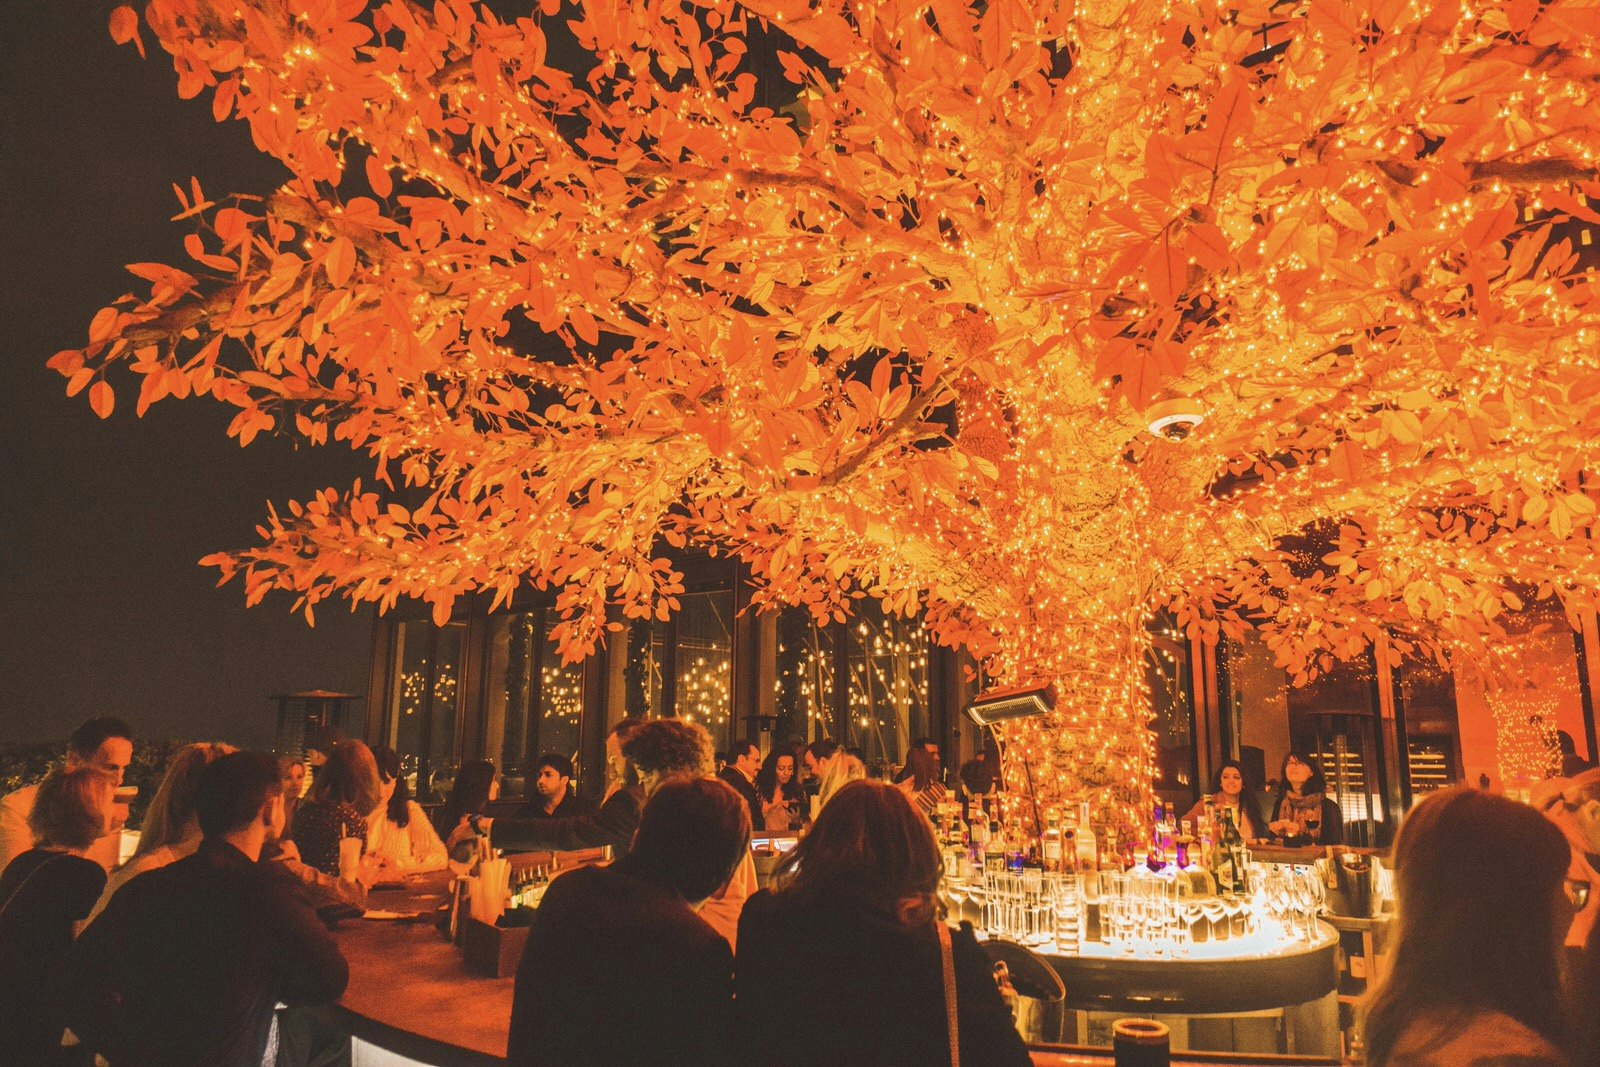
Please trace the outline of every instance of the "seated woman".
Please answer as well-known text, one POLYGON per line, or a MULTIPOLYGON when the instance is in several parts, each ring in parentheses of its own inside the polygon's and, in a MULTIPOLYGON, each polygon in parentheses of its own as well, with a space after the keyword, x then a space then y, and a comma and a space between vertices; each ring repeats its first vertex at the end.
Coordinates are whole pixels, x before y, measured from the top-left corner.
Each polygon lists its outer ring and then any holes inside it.
POLYGON ((488 760, 472 760, 461 765, 447 798, 435 813, 435 828, 442 839, 448 840, 466 819, 474 815, 482 816, 488 814, 489 805, 499 797, 500 783, 495 764, 488 760))
POLYGON ((755 782, 760 798, 764 821, 764 831, 776 833, 786 833, 800 828, 807 819, 807 807, 804 791, 796 780, 796 760, 793 751, 774 746, 758 773, 755 782))
POLYGON ((516 978, 506 1060, 520 1067, 720 1067, 745 1060, 727 1045, 732 1026, 732 953, 727 942, 695 913, 700 904, 723 887, 749 850, 750 828, 748 805, 731 787, 716 779, 678 777, 655 788, 642 814, 632 850, 609 867, 583 867, 553 881, 536 914, 516 978))
POLYGON ((367 818, 380 804, 382 793, 378 769, 371 750, 362 741, 349 740, 336 743, 325 764, 316 773, 309 795, 297 808, 291 838, 298 850, 300 861, 314 870, 333 876, 339 876, 340 840, 347 838, 359 838, 364 854, 368 827, 367 818))
POLYGON ((50 979, 72 945, 76 926, 88 915, 106 884, 106 871, 85 854, 111 827, 115 780, 93 768, 53 773, 40 784, 28 823, 35 840, 33 848, 17 856, 0 875, 0 1062, 45 1066, 71 1062, 61 1049, 65 1010, 50 979))
POLYGON ((367 853, 382 867, 398 873, 442 870, 446 864, 446 849, 421 806, 411 799, 408 785, 402 773, 400 757, 391 747, 383 746, 373 751, 380 778, 381 804, 368 818, 367 853))
POLYGON ((1199 800, 1182 818, 1198 825, 1200 818, 1208 816, 1214 820, 1220 833, 1221 809, 1229 809, 1240 832, 1248 844, 1265 840, 1267 833, 1256 804, 1256 791, 1246 780, 1242 766, 1238 761, 1230 759, 1222 762, 1214 779, 1212 794, 1199 800))
POLYGON ((1326 796, 1326 783, 1319 765, 1309 754, 1298 750, 1289 752, 1285 757, 1279 779, 1280 783, 1273 801, 1268 828, 1270 834, 1285 846, 1336 845, 1343 843, 1343 817, 1337 804, 1326 796))
POLYGON ((1368 1002, 1365 1026, 1368 1067, 1441 1067, 1485 1063, 1515 1063, 1522 1067, 1556 1067, 1566 1063, 1556 1048, 1563 1037, 1562 996, 1556 956, 1572 912, 1562 889, 1569 851, 1560 832, 1532 808, 1479 790, 1456 788, 1429 795, 1408 814, 1400 828, 1393 851, 1397 904, 1387 974, 1368 1002))
POLYGON ((168 865, 195 852, 202 837, 194 804, 200 772, 210 761, 235 750, 227 744, 196 743, 183 746, 173 756, 145 815, 138 845, 133 858, 110 875, 104 890, 89 917, 92 922, 105 907, 115 892, 137 875, 168 865))
POLYGON ((1027 1067, 1030 1058, 995 984, 990 963, 968 924, 951 932, 939 915, 938 885, 944 868, 931 825, 899 788, 883 783, 860 781, 847 784, 824 806, 809 833, 779 868, 782 890, 757 892, 745 905, 739 925, 736 988, 741 1048, 756 1048, 776 1018, 819 1020, 806 1036, 806 1061, 842 1067, 923 1067, 951 1062, 943 955, 952 952, 960 1061, 986 1067, 1027 1067))

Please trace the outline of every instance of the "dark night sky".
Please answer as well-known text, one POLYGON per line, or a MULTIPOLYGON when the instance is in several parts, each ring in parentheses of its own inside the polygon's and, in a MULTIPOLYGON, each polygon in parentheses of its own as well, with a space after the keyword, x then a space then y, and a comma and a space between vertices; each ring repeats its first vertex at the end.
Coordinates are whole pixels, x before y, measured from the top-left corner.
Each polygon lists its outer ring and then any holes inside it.
POLYGON ((220 739, 261 746, 271 741, 272 693, 295 688, 334 688, 365 695, 372 615, 328 603, 312 630, 278 598, 247 612, 239 581, 214 589, 215 572, 195 564, 208 551, 252 545, 268 498, 280 504, 364 473, 364 461, 339 447, 308 450, 283 439, 259 439, 243 451, 223 433, 232 411, 210 400, 164 401, 136 420, 132 376, 121 376, 117 410, 107 423, 93 416, 84 396, 65 398, 63 379, 43 366, 54 351, 83 344, 92 313, 136 284, 120 265, 140 260, 182 264, 185 224, 167 221, 178 210, 170 186, 196 175, 211 198, 230 192, 267 193, 279 180, 276 163, 256 153, 243 123, 215 124, 207 97, 178 101, 169 57, 145 35, 149 58, 111 44, 106 29, 111 0, 0 4, 0 34, 8 53, 0 71, 0 354, 6 373, 0 392, 0 741, 58 739, 91 713, 120 713, 144 736, 220 739))

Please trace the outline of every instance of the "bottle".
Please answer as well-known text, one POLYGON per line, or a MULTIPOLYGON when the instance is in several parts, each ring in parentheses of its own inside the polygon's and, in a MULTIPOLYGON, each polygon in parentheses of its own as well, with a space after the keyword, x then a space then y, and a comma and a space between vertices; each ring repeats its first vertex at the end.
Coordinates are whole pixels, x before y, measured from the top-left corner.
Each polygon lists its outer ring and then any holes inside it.
POLYGON ((1228 894, 1242 892, 1242 874, 1238 865, 1243 845, 1242 838, 1233 820, 1232 809, 1224 807, 1221 812, 1223 826, 1217 850, 1217 864, 1214 872, 1219 892, 1228 894))
POLYGON ((985 862, 985 855, 989 838, 989 822, 980 808, 974 812, 969 832, 970 850, 971 860, 975 866, 981 869, 985 862))
POLYGON ((1007 843, 998 819, 991 817, 987 840, 985 845, 984 860, 985 870, 995 872, 1003 872, 1007 865, 1007 843))
POLYGON ((1058 810, 1052 808, 1047 812, 1045 828, 1040 840, 1040 856, 1043 869, 1047 872, 1059 872, 1063 865, 1063 838, 1058 810))
POLYGON ((1086 873, 1096 871, 1098 867, 1098 850, 1096 837, 1092 825, 1089 801, 1081 801, 1079 809, 1076 836, 1078 871, 1086 873))

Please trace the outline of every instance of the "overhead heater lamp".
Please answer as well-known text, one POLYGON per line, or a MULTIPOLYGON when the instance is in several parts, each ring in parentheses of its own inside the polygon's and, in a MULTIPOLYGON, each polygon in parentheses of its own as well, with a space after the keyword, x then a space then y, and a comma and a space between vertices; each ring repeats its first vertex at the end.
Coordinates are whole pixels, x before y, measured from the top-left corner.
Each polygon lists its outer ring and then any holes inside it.
POLYGON ((988 727, 1001 722, 1044 715, 1054 709, 1057 701, 1054 685, 989 690, 978 694, 964 710, 967 717, 980 727, 988 727))

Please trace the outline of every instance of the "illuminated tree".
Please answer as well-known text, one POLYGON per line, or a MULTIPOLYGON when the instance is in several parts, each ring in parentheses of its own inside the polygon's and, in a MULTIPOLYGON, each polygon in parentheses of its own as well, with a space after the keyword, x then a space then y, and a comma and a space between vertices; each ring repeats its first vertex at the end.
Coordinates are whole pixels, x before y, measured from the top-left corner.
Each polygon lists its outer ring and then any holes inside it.
MULTIPOLYGON (((1150 773, 1143 666, 1152 616, 1165 607, 1196 640, 1256 626, 1299 682, 1364 649, 1477 657, 1497 645, 1500 613, 1532 595, 1591 611, 1599 566, 1588 540, 1596 506, 1582 479, 1600 446, 1595 286, 1586 269, 1600 132, 1600 7, 1574 0, 1416 4, 1405 0, 924 2, 597 0, 508 20, 469 0, 152 0, 143 21, 173 58, 183 97, 209 92, 217 119, 239 118, 294 177, 265 201, 180 192, 193 264, 131 266, 150 286, 96 315, 85 347, 51 361, 106 416, 123 367, 140 377, 138 405, 204 393, 239 409, 230 431, 244 444, 265 430, 342 441, 373 456, 378 484, 324 492, 267 522, 260 546, 206 561, 243 576, 249 602, 284 588, 307 610, 334 593, 391 607, 401 595, 427 599, 442 619, 463 592, 557 588, 563 652, 583 656, 620 615, 666 617, 681 587, 663 546, 711 547, 748 563, 760 604, 795 603, 838 620, 861 595, 924 618, 937 640, 973 650, 1000 680, 1053 679, 1064 697, 1055 717, 1009 731, 1049 797, 1095 791, 1103 818, 1130 818, 1150 773), (1205 417, 1183 442, 1147 434, 1151 404, 1177 398, 1205 417)), ((138 41, 139 18, 120 8, 112 35, 138 41)))

